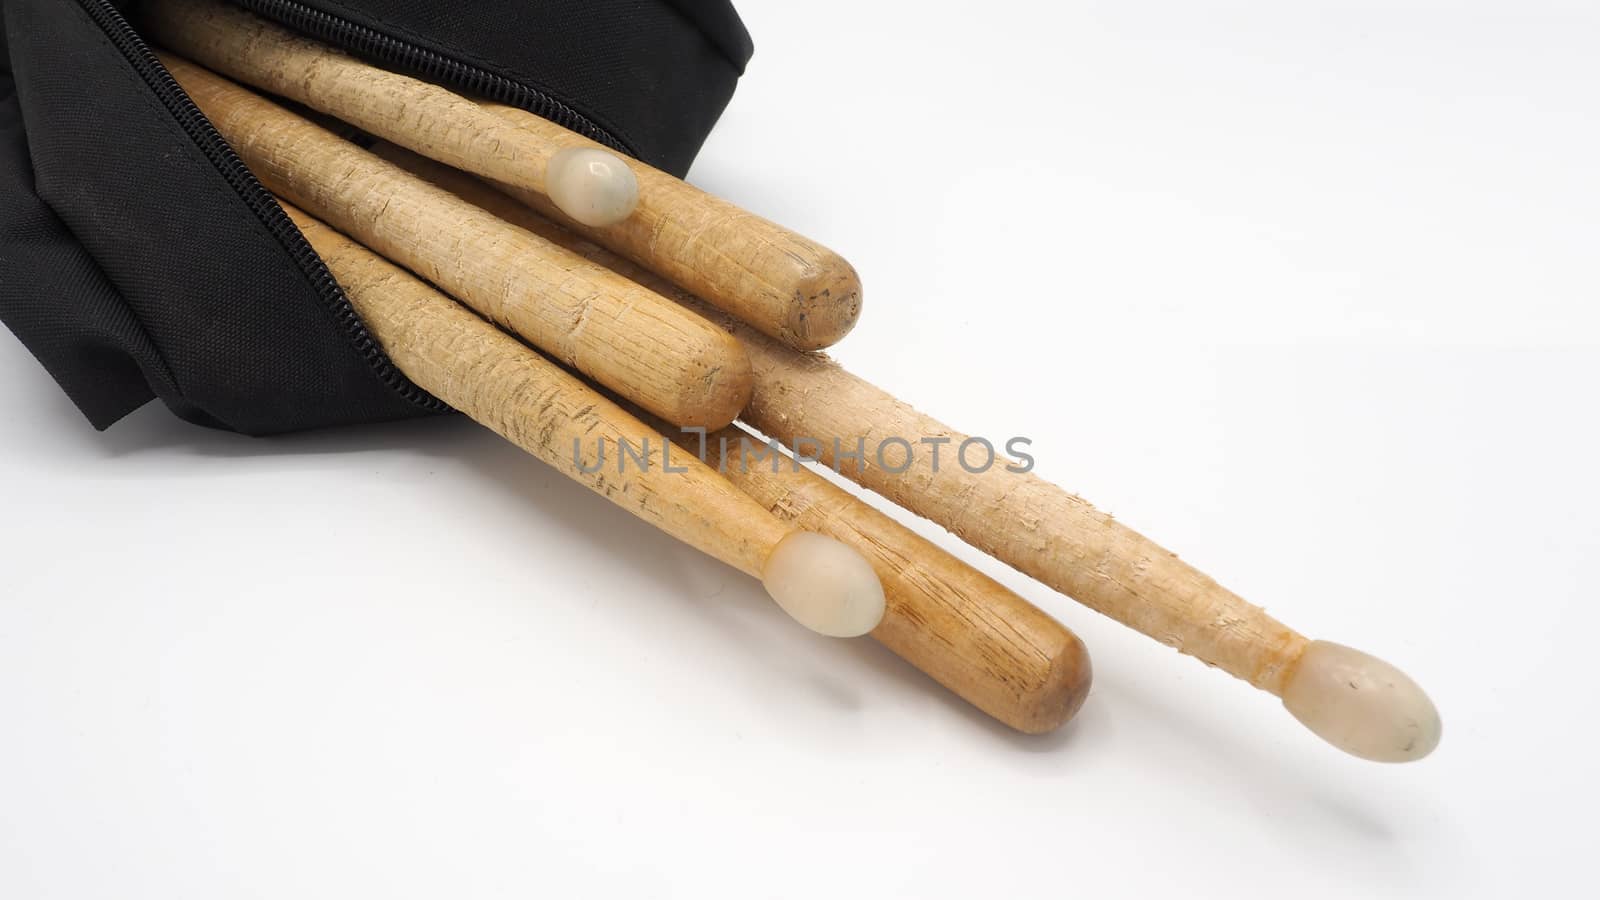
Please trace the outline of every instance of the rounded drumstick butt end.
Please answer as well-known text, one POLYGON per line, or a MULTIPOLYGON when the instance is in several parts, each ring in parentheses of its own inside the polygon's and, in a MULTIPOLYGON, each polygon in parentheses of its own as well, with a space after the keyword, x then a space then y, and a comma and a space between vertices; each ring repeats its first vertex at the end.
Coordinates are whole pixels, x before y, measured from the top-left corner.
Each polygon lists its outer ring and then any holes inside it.
POLYGON ((637 178, 626 162, 614 154, 594 147, 569 147, 554 154, 547 163, 545 184, 548 197, 563 213, 582 225, 602 228, 625 220, 635 209, 639 195, 637 178))
POLYGON ((680 427, 699 428, 712 432, 725 428, 737 418, 752 398, 755 382, 754 370, 744 347, 733 335, 707 324, 705 341, 678 361, 683 367, 677 380, 682 392, 668 400, 668 407, 658 411, 663 418, 680 427))
POLYGON ((829 250, 818 247, 805 270, 797 278, 794 288, 794 302, 789 308, 786 320, 781 323, 781 333, 773 335, 792 348, 807 352, 825 349, 839 342, 853 329, 860 317, 862 306, 862 284, 858 273, 846 260, 829 250))
POLYGON ((844 543, 813 532, 794 531, 781 540, 768 557, 762 575, 764 587, 781 608, 797 621, 811 630, 830 637, 855 637, 867 634, 881 622, 885 609, 885 597, 880 581, 868 561, 857 551, 844 543))
POLYGON ((1424 691, 1410 678, 1391 665, 1361 651, 1332 642, 1316 641, 1310 643, 1290 676, 1282 695, 1285 708, 1310 730, 1339 749, 1363 759, 1381 762, 1406 762, 1421 759, 1433 751, 1440 741, 1442 726, 1438 712, 1424 691))
POLYGON ((1062 629, 1063 641, 1047 650, 1051 660, 1047 677, 1031 689, 1025 687, 1019 695, 1021 715, 1007 724, 1026 734, 1046 734, 1055 731, 1073 718, 1082 707, 1091 689, 1093 678, 1091 661, 1087 650, 1077 635, 1062 629))

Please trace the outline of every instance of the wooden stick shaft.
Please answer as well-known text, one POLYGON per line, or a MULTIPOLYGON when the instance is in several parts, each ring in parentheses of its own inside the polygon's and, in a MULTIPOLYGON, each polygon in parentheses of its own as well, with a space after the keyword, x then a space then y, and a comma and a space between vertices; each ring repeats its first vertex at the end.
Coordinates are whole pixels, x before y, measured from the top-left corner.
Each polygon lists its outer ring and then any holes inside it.
MULTIPOLYGON (((1049 732, 1071 718, 1086 696, 1092 676, 1089 658, 1081 642, 1069 629, 1010 591, 812 471, 784 464, 775 472, 765 463, 741 468, 740 437, 757 440, 735 426, 704 438, 705 461, 782 520, 832 537, 855 547, 875 566, 888 602, 883 623, 870 635, 959 696, 1005 724, 1025 733, 1049 732), (732 459, 723 460, 723 441, 731 448, 732 459)), ((570 239, 570 235, 477 179, 388 143, 372 148, 378 156, 513 223, 546 231, 555 238, 570 239)), ((698 435, 677 431, 671 435, 691 453, 700 454, 703 445, 698 435)), ((575 238, 572 246, 606 253, 575 238)))
POLYGON ((751 381, 748 359, 736 341, 698 315, 613 272, 503 221, 405 172, 271 102, 198 67, 174 58, 162 57, 172 74, 258 177, 273 190, 453 294, 478 312, 646 409, 677 424, 722 427, 732 420, 749 396, 751 381))
MULTIPOLYGON (((1308 640, 1147 538, 1061 488, 1030 473, 1009 472, 1001 463, 974 473, 948 459, 935 471, 930 453, 914 453, 907 471, 895 473, 871 461, 883 438, 946 439, 949 451, 961 448, 968 437, 850 373, 827 357, 798 355, 731 321, 723 322, 747 345, 756 373, 756 390, 743 419, 768 434, 785 442, 816 436, 824 442, 819 457, 853 480, 944 527, 968 543, 1086 605, 1168 645, 1279 696, 1308 640), (864 440, 870 463, 840 457, 857 449, 856 439, 864 440), (841 445, 834 446, 827 436, 841 436, 841 445)), ((891 458, 898 464, 899 450, 890 448, 891 458)))
POLYGON ((1009 726, 1026 733, 1050 732, 1072 717, 1087 695, 1092 677, 1088 654, 1075 634, 1025 600, 846 491, 734 425, 705 437, 681 433, 674 438, 723 474, 781 520, 844 541, 865 555, 877 571, 888 602, 883 621, 870 635, 965 700, 1009 726), (756 449, 768 449, 776 463, 756 458, 756 449))
POLYGON ((891 606, 872 636, 989 714, 1026 733, 1040 733, 1058 727, 1080 707, 1091 680, 1088 658, 1076 636, 1022 600, 852 496, 806 469, 728 466, 726 473, 740 491, 711 469, 721 466, 720 442, 747 434, 734 428, 712 434, 705 465, 700 464, 698 440, 688 437, 670 462, 688 471, 667 473, 652 459, 649 471, 617 473, 595 457, 599 443, 662 447, 665 439, 613 403, 407 273, 294 208, 285 207, 397 366, 414 382, 581 483, 682 540, 757 577, 767 552, 795 526, 826 534, 862 550, 881 577, 891 606))
MULTIPOLYGON (((656 274, 792 349, 809 352, 834 345, 852 329, 860 315, 862 296, 859 276, 849 263, 829 249, 661 172, 634 164, 640 187, 640 206, 626 221, 600 229, 585 227, 566 217, 542 194, 510 184, 508 191, 543 215, 656 274)), ((569 145, 589 145, 589 141, 522 110, 500 105, 488 105, 492 111, 532 133, 569 145)))
POLYGON ((1155 543, 1057 486, 1030 473, 1009 473, 1001 463, 975 474, 949 459, 967 437, 851 373, 824 355, 798 353, 703 304, 468 177, 422 168, 413 156, 379 146, 378 152, 415 168, 429 178, 501 217, 647 285, 702 313, 737 336, 750 355, 756 376, 755 392, 742 418, 759 430, 791 446, 801 437, 818 441, 818 456, 848 477, 949 530, 968 543, 1099 612, 1278 696, 1309 641, 1155 543), (866 443, 870 460, 878 441, 894 435, 915 443, 922 438, 946 438, 944 466, 933 472, 931 454, 916 454, 912 467, 902 473, 840 459, 832 442, 837 436, 842 451, 855 452, 857 437, 866 443))
MULTIPOLYGON (((600 145, 534 115, 509 108, 490 109, 437 86, 368 65, 245 12, 210 0, 156 0, 145 5, 145 21, 164 45, 219 72, 339 118, 431 158, 516 186, 543 201, 545 164, 561 148, 600 145)), ((831 345, 851 329, 860 312, 860 280, 852 267, 832 251, 644 164, 629 160, 640 187, 638 207, 624 222, 597 228, 584 227, 545 207, 567 225, 682 286, 790 346, 807 351, 831 345)))
POLYGON ((663 437, 587 385, 405 271, 298 210, 285 208, 344 290, 364 322, 399 369, 416 384, 578 482, 691 546, 758 578, 768 554, 792 529, 689 453, 674 453, 669 458, 674 471, 663 469, 663 437), (624 445, 655 448, 641 464, 632 456, 624 463, 601 454, 624 445))

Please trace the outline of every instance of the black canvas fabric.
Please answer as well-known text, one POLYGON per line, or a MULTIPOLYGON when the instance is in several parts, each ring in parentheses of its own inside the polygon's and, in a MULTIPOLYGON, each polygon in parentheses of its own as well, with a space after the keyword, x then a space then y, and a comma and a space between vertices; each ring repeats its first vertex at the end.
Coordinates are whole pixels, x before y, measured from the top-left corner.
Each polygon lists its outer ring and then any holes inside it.
MULTIPOLYGON (((138 3, 131 0, 0 0, 0 318, 44 365, 94 426, 102 429, 154 397, 190 421, 254 435, 423 415, 445 409, 393 369, 299 233, 165 75, 138 37, 138 3)), ((288 4, 245 0, 240 4, 323 38, 370 36, 345 48, 392 67, 427 70, 429 59, 472 70, 537 112, 560 111, 597 130, 595 137, 671 172, 684 172, 725 105, 751 51, 750 39, 726 0, 497 0, 468 4, 391 0, 311 0, 288 4)))

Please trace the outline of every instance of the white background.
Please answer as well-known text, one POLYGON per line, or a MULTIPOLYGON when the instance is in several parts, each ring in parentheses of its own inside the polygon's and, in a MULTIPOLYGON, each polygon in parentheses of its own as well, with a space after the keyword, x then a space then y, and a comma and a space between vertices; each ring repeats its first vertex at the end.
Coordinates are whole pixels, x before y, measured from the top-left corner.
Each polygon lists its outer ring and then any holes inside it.
POLYGON ((692 179, 844 251, 869 285, 864 321, 836 353, 852 368, 968 432, 1033 437, 1041 472, 1118 515, 1310 635, 1352 643, 1395 661, 1430 689, 1447 723, 1442 748, 1424 763, 1390 768, 1345 758, 1307 734, 1271 699, 1113 624, 989 560, 957 551, 1078 630, 1093 651, 1098 680, 1083 713, 1055 736, 1022 738, 983 718, 871 642, 824 642, 796 629, 748 579, 674 544, 465 421, 441 420, 256 441, 187 426, 156 405, 97 435, 13 338, 0 339, 0 897, 1150 897, 1570 897, 1592 882, 1596 519, 1600 358, 1600 14, 1592 2, 809 2, 742 1, 758 55, 692 179))

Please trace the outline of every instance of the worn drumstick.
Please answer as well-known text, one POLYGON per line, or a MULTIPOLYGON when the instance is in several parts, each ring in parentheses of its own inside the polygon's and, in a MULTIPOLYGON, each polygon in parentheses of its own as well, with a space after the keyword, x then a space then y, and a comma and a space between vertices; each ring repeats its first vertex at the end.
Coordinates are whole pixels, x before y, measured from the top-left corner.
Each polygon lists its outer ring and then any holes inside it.
MULTIPOLYGON (((1091 664, 1081 641, 1071 631, 1027 601, 819 475, 785 457, 775 466, 766 458, 747 464, 745 447, 769 448, 735 425, 720 432, 669 432, 686 450, 698 456, 780 518, 851 544, 874 565, 887 599, 886 616, 871 636, 962 698, 1007 725, 1025 733, 1044 733, 1059 727, 1080 708, 1091 683, 1091 664)), ((463 173, 381 141, 371 149, 377 155, 516 224, 555 230, 509 197, 463 173)))
POLYGON ((659 274, 789 346, 805 351, 827 347, 846 335, 860 314, 860 277, 848 263, 828 249, 633 159, 623 159, 588 139, 532 114, 475 102, 436 85, 375 67, 216 0, 155 0, 144 5, 144 21, 161 44, 209 68, 333 116, 430 158, 537 194, 550 212, 582 234, 659 274))
MULTIPOLYGON (((1075 713, 1088 693, 1092 674, 1088 655, 1077 635, 1030 603, 821 476, 787 458, 746 465, 746 446, 771 451, 738 425, 716 433, 664 429, 681 445, 714 467, 778 517, 851 544, 874 565, 889 603, 882 623, 871 636, 971 704, 1009 726, 1026 733, 1044 733, 1059 727, 1075 713)), ((473 177, 386 142, 375 143, 374 154, 511 222, 565 237, 565 233, 510 198, 473 177)), ((577 248, 594 246, 574 241, 577 248)))
POLYGON ((864 554, 878 574, 888 602, 883 620, 871 636, 974 706, 1019 731, 1038 734, 1053 730, 1072 717, 1086 697, 1092 680, 1089 655, 1075 634, 1019 596, 737 425, 709 435, 678 432, 673 437, 783 520, 842 541, 864 554))
MULTIPOLYGON (((1313 732, 1348 753, 1377 761, 1410 761, 1427 755, 1439 742, 1441 727, 1437 710, 1414 681, 1387 663, 1345 646, 1306 638, 1130 528, 1048 481, 995 464, 975 473, 960 465, 933 466, 928 454, 916 454, 903 473, 842 458, 861 441, 871 448, 884 438, 942 441, 947 455, 958 453, 969 438, 852 374, 824 355, 797 353, 656 278, 471 179, 435 170, 424 175, 504 218, 658 290, 722 324, 747 347, 756 375, 755 392, 742 418, 760 431, 792 447, 804 439, 825 463, 898 504, 941 525, 974 546, 1101 613, 1281 698, 1287 709, 1313 732)), ((404 163, 398 150, 377 148, 404 163)))
POLYGON ((970 544, 1084 604, 1181 651, 1280 697, 1289 711, 1317 735, 1353 755, 1388 763, 1420 759, 1436 747, 1442 730, 1436 708, 1414 681, 1387 663, 1349 647, 1306 638, 1139 533, 1050 482, 1004 464, 935 466, 929 453, 909 453, 908 467, 901 473, 866 459, 887 438, 940 441, 954 455, 976 448, 975 458, 984 460, 983 445, 856 376, 823 355, 798 354, 687 297, 678 299, 723 323, 748 349, 756 375, 755 392, 741 418, 771 437, 790 444, 807 438, 816 442, 819 457, 844 475, 947 529, 970 544), (869 449, 852 459, 860 441, 869 449))
POLYGON ((883 618, 884 594, 870 564, 856 551, 834 539, 783 522, 689 453, 669 454, 659 434, 587 385, 407 272, 287 204, 285 210, 327 266, 371 332, 399 370, 419 386, 580 483, 683 542, 761 580, 772 598, 798 622, 823 635, 850 637, 870 632, 883 618), (608 446, 619 454, 613 461, 605 456, 608 446))
MULTIPOLYGON (((637 202, 637 181, 627 165, 600 165, 594 172, 573 163, 585 157, 573 152, 560 157, 533 146, 512 127, 498 121, 471 100, 433 84, 375 68, 240 9, 210 0, 153 0, 144 7, 145 22, 163 45, 212 69, 339 118, 372 133, 407 141, 407 146, 450 165, 552 195, 564 213, 588 225, 611 225, 630 214, 637 202)), ((587 154, 588 161, 618 158, 602 149, 587 154)))
MULTIPOLYGON (((1375 761, 1398 762, 1426 757, 1438 743, 1442 729, 1436 708, 1415 681, 1384 661, 1340 644, 1309 640, 1147 538, 1052 483, 1004 464, 935 466, 929 453, 912 453, 902 473, 864 459, 886 438, 940 441, 954 455, 972 449, 983 460, 982 445, 858 377, 824 356, 793 352, 724 315, 720 321, 746 345, 756 374, 755 393, 742 418, 769 436, 790 444, 810 438, 823 462, 905 508, 939 524, 977 548, 1102 613, 1281 698, 1287 709, 1313 732, 1348 753, 1375 761), (852 459, 860 440, 869 450, 852 459)), ((715 312, 689 298, 678 298, 714 318, 715 312)))
POLYGON ((746 353, 727 333, 649 289, 499 219, 403 171, 281 107, 189 62, 162 56, 171 73, 256 175, 272 190, 446 290, 487 317, 612 390, 675 424, 719 428, 731 422, 750 395, 751 375, 746 353))

